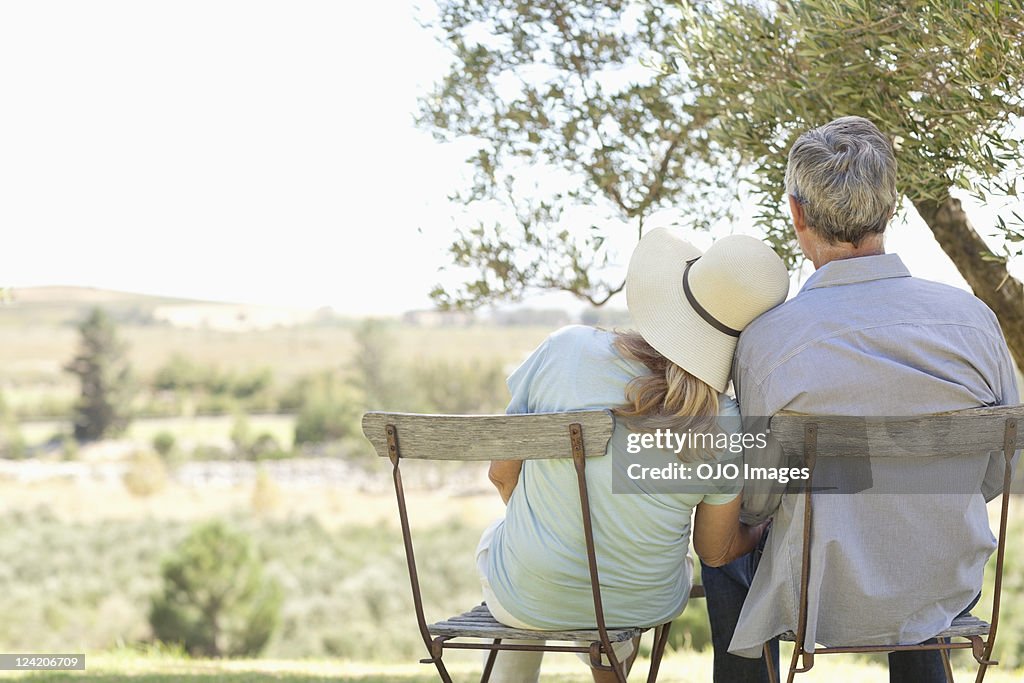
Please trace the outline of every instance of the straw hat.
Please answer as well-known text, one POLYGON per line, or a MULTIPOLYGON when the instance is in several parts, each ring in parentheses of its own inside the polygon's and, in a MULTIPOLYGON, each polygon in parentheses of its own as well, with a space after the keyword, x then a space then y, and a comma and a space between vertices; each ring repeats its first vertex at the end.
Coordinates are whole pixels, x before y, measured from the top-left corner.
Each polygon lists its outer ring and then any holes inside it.
POLYGON ((789 276, 783 261, 764 242, 749 236, 733 235, 717 240, 705 253, 664 227, 646 233, 636 247, 630 260, 626 281, 627 305, 636 329, 651 346, 668 359, 721 392, 728 386, 735 347, 740 333, 753 319, 784 301, 789 288, 789 276))

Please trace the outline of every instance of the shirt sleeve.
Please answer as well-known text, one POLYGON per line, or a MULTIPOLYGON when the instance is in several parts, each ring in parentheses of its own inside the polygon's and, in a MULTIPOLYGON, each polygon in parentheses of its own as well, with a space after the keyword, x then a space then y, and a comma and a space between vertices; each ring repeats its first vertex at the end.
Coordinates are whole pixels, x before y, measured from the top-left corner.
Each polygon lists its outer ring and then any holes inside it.
MULTIPOLYGON (((1001 391, 1000 405, 1006 406, 1018 404, 1020 400, 1015 368, 1004 340, 998 351, 998 385, 1001 391)), ((986 501, 990 501, 997 497, 1002 491, 1005 462, 1002 450, 991 452, 985 477, 982 486, 982 493, 986 501)), ((1015 473, 1020 456, 1019 449, 1012 458, 1012 468, 1015 473)))
MULTIPOLYGON (((766 427, 766 419, 771 417, 762 387, 751 380, 750 375, 743 367, 735 365, 733 375, 733 381, 742 418, 743 429, 749 431, 766 427)), ((740 520, 749 525, 757 524, 771 518, 781 503, 784 492, 766 480, 744 485, 740 520)), ((769 435, 765 447, 754 446, 743 450, 743 463, 755 467, 780 468, 785 466, 785 456, 780 444, 769 435)))
POLYGON ((506 414, 517 414, 537 412, 535 405, 536 398, 531 391, 536 377, 543 367, 551 341, 549 336, 534 350, 526 360, 509 375, 506 382, 511 398, 506 410, 506 414))
MULTIPOLYGON (((728 396, 722 395, 719 399, 719 426, 730 438, 731 443, 735 435, 742 432, 740 414, 737 402, 728 396)), ((723 478, 716 480, 717 491, 706 493, 701 502, 713 505, 719 505, 731 502, 739 495, 742 489, 742 478, 723 478)), ((742 454, 726 449, 716 458, 719 464, 735 464, 742 468, 742 454)))

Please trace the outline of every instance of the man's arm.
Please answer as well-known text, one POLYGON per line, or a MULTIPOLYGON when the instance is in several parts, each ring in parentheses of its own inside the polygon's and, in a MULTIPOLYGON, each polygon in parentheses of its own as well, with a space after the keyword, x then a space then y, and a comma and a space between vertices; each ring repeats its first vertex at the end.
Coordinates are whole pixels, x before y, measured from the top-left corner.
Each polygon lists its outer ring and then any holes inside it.
MULTIPOLYGON (((1002 392, 1000 405, 1006 406, 1019 404, 1020 400, 1015 370, 1007 347, 1004 342, 999 350, 999 374, 998 381, 1002 392)), ((982 486, 982 492, 986 501, 991 501, 1002 492, 1005 463, 1003 451, 993 451, 990 455, 989 463, 982 486)), ((1015 471, 1020 457, 1020 450, 1013 455, 1013 466, 1015 471)))
MULTIPOLYGON (((733 383, 740 409, 743 431, 768 428, 767 420, 776 412, 770 409, 760 387, 752 381, 751 373, 737 363, 733 369, 733 383)), ((771 481, 760 480, 752 483, 745 481, 742 495, 741 520, 748 525, 757 525, 771 518, 781 503, 783 491, 771 481)), ((744 448, 744 463, 752 467, 780 468, 785 466, 785 455, 779 443, 769 435, 764 449, 755 444, 749 448, 744 448)))
POLYGON ((517 484, 522 467, 523 461, 519 460, 497 460, 490 463, 488 475, 490 481, 494 484, 502 498, 503 502, 507 505, 510 498, 517 484))

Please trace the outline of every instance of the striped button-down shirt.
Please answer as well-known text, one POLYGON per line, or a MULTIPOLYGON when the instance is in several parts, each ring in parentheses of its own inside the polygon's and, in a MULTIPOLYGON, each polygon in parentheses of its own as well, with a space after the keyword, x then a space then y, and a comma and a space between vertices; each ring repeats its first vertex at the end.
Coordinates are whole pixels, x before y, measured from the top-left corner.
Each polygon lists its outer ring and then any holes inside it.
MULTIPOLYGON (((902 416, 1019 402, 1015 372, 995 314, 970 293, 911 276, 897 255, 889 254, 829 262, 817 271, 794 298, 756 320, 742 333, 732 376, 744 416, 771 416, 783 410, 822 415, 902 416)), ((807 645, 916 644, 945 629, 980 591, 985 563, 995 546, 984 503, 1001 489, 1002 457, 964 456, 958 471, 973 492, 912 492, 924 473, 920 459, 871 461, 871 479, 886 483, 888 493, 815 495, 807 645)), ((797 626, 803 510, 799 497, 754 489, 744 492, 744 519, 752 521, 774 517, 772 528, 729 651, 758 657, 762 642, 797 626)), ((782 462, 779 449, 745 452, 749 465, 774 466, 782 462)))

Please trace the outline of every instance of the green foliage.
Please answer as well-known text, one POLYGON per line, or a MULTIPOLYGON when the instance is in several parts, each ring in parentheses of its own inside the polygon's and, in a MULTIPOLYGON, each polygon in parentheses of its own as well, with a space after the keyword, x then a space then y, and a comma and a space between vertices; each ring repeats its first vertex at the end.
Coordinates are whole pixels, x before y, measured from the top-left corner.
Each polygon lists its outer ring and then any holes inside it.
POLYGON ((76 460, 79 454, 79 445, 76 439, 68 433, 62 433, 56 438, 60 446, 60 450, 62 458, 67 461, 76 460))
POLYGON ((152 445, 154 449, 163 459, 167 460, 171 458, 176 449, 176 439, 173 433, 166 431, 161 431, 153 437, 152 445))
POLYGON ((501 217, 462 227, 450 251, 455 265, 467 271, 468 282, 452 291, 439 286, 431 295, 445 307, 476 307, 495 301, 520 299, 533 288, 563 290, 599 306, 622 289, 621 281, 611 280, 600 271, 616 253, 605 240, 612 230, 638 236, 647 217, 657 209, 701 203, 702 210, 687 213, 693 225, 706 228, 728 210, 735 189, 725 182, 698 187, 690 181, 694 176, 714 178, 729 170, 704 133, 704 122, 687 97, 678 95, 683 79, 672 70, 645 68, 644 63, 657 59, 656 48, 669 44, 681 13, 672 4, 619 1, 568 3, 552 0, 441 0, 435 28, 453 56, 450 71, 421 102, 420 125, 444 141, 460 139, 476 147, 468 161, 475 173, 471 186, 455 196, 470 207, 500 211, 501 217), (558 189, 541 195, 532 185, 540 180, 558 189))
POLYGON ((27 445, 19 427, 13 411, 9 407, 2 393, 0 393, 0 457, 12 459, 22 459, 28 455, 27 445))
POLYGON ((337 371, 326 371, 299 379, 288 395, 287 402, 298 401, 298 414, 296 419, 294 443, 298 446, 309 443, 322 443, 342 439, 359 433, 359 421, 361 414, 362 395, 337 371))
POLYGON ((699 92, 696 106, 708 116, 707 132, 720 146, 737 151, 751 172, 748 178, 761 200, 760 218, 775 245, 792 245, 788 217, 782 198, 788 149, 801 132, 843 115, 855 114, 869 118, 896 143, 900 191, 914 201, 944 199, 952 186, 972 191, 984 202, 988 194, 1016 195, 1024 130, 1016 123, 1024 112, 1024 53, 1019 42, 1024 29, 1024 13, 1019 2, 964 3, 954 0, 915 0, 908 2, 863 2, 856 0, 785 0, 768 6, 739 0, 728 0, 712 5, 692 4, 684 16, 675 45, 663 48, 666 64, 677 64, 686 81, 676 91, 681 96, 699 92))
POLYGON ((150 613, 150 623, 157 638, 169 643, 181 643, 190 654, 215 657, 257 654, 265 647, 279 621, 282 593, 278 583, 264 576, 262 561, 257 555, 249 538, 218 521, 197 527, 179 546, 174 554, 162 564, 163 590, 153 601, 150 613))
MULTIPOLYGON (((1017 495, 1011 497, 1011 514, 1008 525, 1002 588, 1002 598, 995 658, 1000 661, 1000 665, 1009 668, 1024 668, 1024 547, 1017 541, 1024 533, 1024 517, 1021 513, 1024 497, 1017 495)), ((993 555, 988 564, 981 599, 971 613, 988 622, 991 614, 995 575, 994 570, 995 559, 993 555)), ((965 653, 961 660, 966 664, 973 659, 965 653)), ((993 533, 997 532, 997 527, 993 525, 993 533)))
POLYGON ((505 370, 499 363, 479 361, 459 362, 432 361, 415 365, 409 368, 416 395, 416 409, 424 412, 462 414, 503 412, 508 399, 508 391, 505 385, 505 370))
POLYGON ((130 367, 126 359, 126 349, 124 343, 119 339, 115 325, 102 309, 94 308, 88 318, 77 327, 81 336, 79 352, 64 369, 77 377, 80 384, 80 397, 75 407, 74 426, 74 436, 78 441, 95 440, 123 432, 129 421, 130 400, 133 391, 130 367))
POLYGON ((396 356, 394 338, 385 323, 372 319, 366 319, 354 330, 354 339, 356 346, 350 361, 354 386, 362 392, 367 409, 381 409, 395 406, 406 396, 401 379, 403 367, 396 356))
POLYGON ((28 446, 16 423, 12 421, 8 422, 0 423, 0 457, 17 460, 23 459, 29 456, 28 446))
POLYGON ((247 416, 243 413, 239 413, 235 418, 230 434, 230 438, 236 453, 243 455, 248 452, 254 440, 254 436, 247 416))
POLYGON ((1024 254, 1024 220, 999 215, 989 231, 1002 238, 1001 251, 988 249, 950 198, 951 188, 967 189, 983 201, 992 195, 1018 196, 1024 113, 1024 13, 1020 2, 801 0, 766 3, 743 0, 638 3, 616 0, 581 3, 514 0, 441 0, 434 29, 453 54, 452 68, 421 103, 420 125, 442 140, 459 140, 475 149, 468 162, 476 172, 471 186, 454 197, 483 219, 461 228, 449 252, 465 283, 455 287, 436 286, 431 296, 444 307, 476 307, 496 301, 521 299, 531 289, 566 291, 599 305, 622 289, 606 275, 609 259, 622 263, 651 213, 660 207, 680 207, 685 225, 708 227, 725 223, 753 191, 766 240, 792 265, 800 258, 781 199, 786 155, 796 134, 844 114, 869 117, 896 142, 900 191, 910 198, 973 289, 999 315, 1015 358, 1024 363, 1024 310, 1019 305, 1023 285, 1005 271, 1006 261, 1024 254))
POLYGON ((188 399, 196 404, 201 413, 221 413, 243 407, 249 410, 271 410, 277 407, 273 392, 273 372, 268 368, 258 368, 242 372, 225 371, 213 365, 199 363, 177 352, 153 375, 152 388, 159 392, 172 392, 179 397, 188 399))
MULTIPOLYGON (((0 593, 17 620, 0 620, 0 642, 13 651, 55 651, 73 641, 91 652, 144 641, 149 631, 146 609, 151 595, 162 586, 160 560, 189 534, 188 524, 167 520, 106 520, 100 523, 65 523, 42 510, 0 513, 0 593)), ((346 660, 413 661, 424 653, 413 615, 400 533, 391 525, 359 525, 328 529, 311 518, 256 522, 248 513, 230 522, 249 536, 265 559, 265 576, 278 578, 283 592, 280 624, 263 653, 266 657, 339 657, 346 660)), ((428 618, 443 618, 479 601, 479 584, 472 566, 472 552, 482 527, 448 522, 416 530, 416 549, 428 618)), ((1019 496, 1013 502, 997 653, 1001 670, 1024 664, 1021 618, 1024 614, 1024 556, 1011 540, 1024 534, 1019 496)), ((706 628, 704 600, 692 600, 674 627, 673 647, 700 643, 699 628, 706 628), (695 628, 688 638, 684 629, 695 628)), ((985 619, 991 595, 991 570, 979 606, 972 613, 985 619)))
MULTIPOLYGON (((711 647, 711 634, 706 599, 698 598, 689 600, 683 613, 674 620, 669 636, 669 647, 675 650, 685 649, 690 650, 703 651, 711 647)), ((700 562, 694 559, 694 583, 699 584, 701 580, 700 572, 701 568, 700 562)))
MULTIPOLYGON (((13 651, 57 651, 73 642, 92 652, 150 639, 148 612, 154 594, 164 590, 160 559, 175 552, 190 531, 189 525, 180 521, 110 519, 89 524, 61 521, 42 510, 0 513, 0 589, 6 608, 19 617, 0 621, 0 642, 13 651)), ((422 642, 416 629, 400 533, 391 525, 359 525, 327 530, 312 517, 258 521, 248 512, 229 521, 233 527, 244 531, 265 559, 264 578, 277 580, 282 592, 280 622, 261 655, 269 657, 306 657, 413 661, 422 655, 422 642)), ((417 531, 417 548, 427 613, 441 618, 480 601, 479 584, 471 559, 481 529, 451 522, 417 531)))

